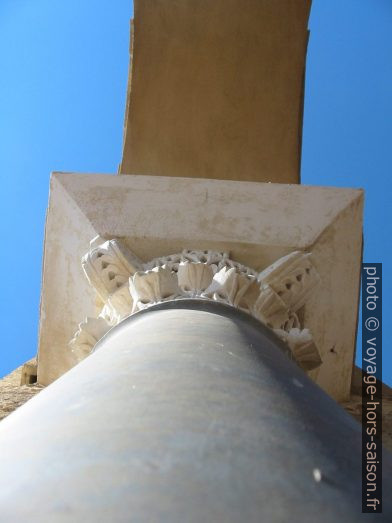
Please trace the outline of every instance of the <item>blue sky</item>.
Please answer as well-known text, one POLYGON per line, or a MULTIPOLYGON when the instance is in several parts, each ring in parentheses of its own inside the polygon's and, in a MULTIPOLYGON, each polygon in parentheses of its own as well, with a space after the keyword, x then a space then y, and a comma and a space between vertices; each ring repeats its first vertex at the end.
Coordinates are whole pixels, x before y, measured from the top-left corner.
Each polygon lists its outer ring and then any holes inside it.
MULTIPOLYGON (((114 173, 120 161, 128 63, 129 21, 132 15, 132 2, 128 0, 33 0, 0 0, 0 163, 1 191, 0 224, 3 247, 3 267, 0 308, 2 343, 0 351, 0 377, 36 354, 44 223, 48 194, 50 171, 68 171, 114 173)), ((314 0, 310 22, 311 34, 308 53, 302 163, 302 182, 306 184, 361 187, 366 190, 364 261, 384 263, 384 326, 391 323, 391 298, 387 292, 391 286, 391 192, 392 80, 392 3, 388 0, 314 0)), ((392 385, 391 332, 385 327, 383 358, 385 381, 392 385)))

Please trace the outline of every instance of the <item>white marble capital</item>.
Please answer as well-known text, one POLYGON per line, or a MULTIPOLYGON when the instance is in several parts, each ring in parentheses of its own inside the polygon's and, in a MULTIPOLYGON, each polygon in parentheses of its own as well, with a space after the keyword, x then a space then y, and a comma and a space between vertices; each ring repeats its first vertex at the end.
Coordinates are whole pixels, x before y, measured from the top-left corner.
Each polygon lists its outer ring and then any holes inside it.
POLYGON ((321 364, 321 358, 309 330, 300 324, 297 313, 315 291, 319 276, 311 261, 309 253, 295 251, 279 259, 260 273, 231 259, 227 252, 187 250, 143 263, 118 240, 112 239, 97 246, 94 239, 91 249, 82 259, 82 266, 88 280, 105 304, 98 318, 88 318, 81 323, 70 344, 79 359, 85 357, 104 334, 128 316, 153 305, 167 301, 188 298, 195 298, 222 302, 246 312, 256 318, 275 332, 283 342, 289 346, 298 364, 306 370, 314 369, 321 364))

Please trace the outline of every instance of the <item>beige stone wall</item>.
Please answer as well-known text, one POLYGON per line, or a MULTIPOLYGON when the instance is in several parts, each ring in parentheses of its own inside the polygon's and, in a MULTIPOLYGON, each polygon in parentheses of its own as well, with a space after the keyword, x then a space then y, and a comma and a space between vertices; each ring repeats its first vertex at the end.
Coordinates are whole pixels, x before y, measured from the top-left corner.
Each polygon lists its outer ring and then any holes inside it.
POLYGON ((16 369, 11 373, 0 380, 0 421, 42 390, 43 386, 37 384, 31 385, 21 385, 21 382, 24 364, 16 369))
POLYGON ((126 116, 124 150, 120 172, 124 174, 142 174, 288 183, 298 183, 301 141, 304 70, 308 35, 307 24, 311 0, 197 0, 135 0, 131 69, 126 116))

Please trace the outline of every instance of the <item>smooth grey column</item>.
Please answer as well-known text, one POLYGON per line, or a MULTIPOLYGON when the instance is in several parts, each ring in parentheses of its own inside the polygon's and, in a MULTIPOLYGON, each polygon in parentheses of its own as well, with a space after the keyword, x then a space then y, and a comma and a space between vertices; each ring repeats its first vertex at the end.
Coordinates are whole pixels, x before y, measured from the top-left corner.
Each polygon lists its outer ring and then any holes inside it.
POLYGON ((93 354, 0 424, 0 522, 207 522, 313 522, 391 521, 391 461, 389 453, 384 453, 384 515, 361 515, 361 427, 306 376, 288 357, 285 348, 270 331, 248 315, 223 304, 197 300, 185 300, 166 303, 130 317, 108 333, 93 354))

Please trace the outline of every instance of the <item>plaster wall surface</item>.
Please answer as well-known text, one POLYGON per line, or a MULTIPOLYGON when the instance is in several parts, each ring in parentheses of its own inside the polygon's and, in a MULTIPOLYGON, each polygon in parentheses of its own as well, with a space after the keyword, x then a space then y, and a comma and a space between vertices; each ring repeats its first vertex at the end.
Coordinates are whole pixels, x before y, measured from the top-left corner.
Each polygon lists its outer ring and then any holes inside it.
POLYGON ((298 183, 301 145, 303 89, 306 51, 308 38, 307 23, 311 0, 197 0, 135 0, 131 60, 121 173, 288 183, 298 183))

